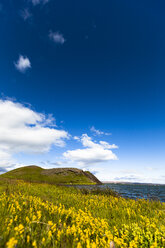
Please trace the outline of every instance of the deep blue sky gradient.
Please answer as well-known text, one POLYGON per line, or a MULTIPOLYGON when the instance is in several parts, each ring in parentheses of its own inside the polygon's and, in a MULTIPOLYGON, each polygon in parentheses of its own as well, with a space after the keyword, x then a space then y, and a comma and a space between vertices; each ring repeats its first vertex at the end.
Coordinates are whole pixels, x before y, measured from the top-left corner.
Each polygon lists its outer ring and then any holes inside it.
POLYGON ((57 120, 57 125, 61 125, 71 133, 78 135, 87 132, 91 126, 113 133, 111 137, 104 137, 119 146, 117 153, 119 161, 112 162, 112 166, 126 169, 150 166, 160 169, 164 167, 165 128, 165 1, 142 0, 134 1, 128 0, 106 1, 90 0, 78 1, 50 0, 48 4, 33 6, 29 1, 1 0, 0 23, 1 38, 0 43, 0 92, 6 96, 15 98, 20 102, 30 103, 37 112, 53 113, 57 120), (25 55, 31 60, 32 69, 22 74, 15 69, 14 64, 20 54, 25 55), (63 45, 58 45, 51 42, 48 36, 50 30, 62 32, 66 41, 63 45), (33 16, 25 22, 20 15, 20 11, 28 6, 33 16), (63 124, 59 123, 62 119, 63 124))

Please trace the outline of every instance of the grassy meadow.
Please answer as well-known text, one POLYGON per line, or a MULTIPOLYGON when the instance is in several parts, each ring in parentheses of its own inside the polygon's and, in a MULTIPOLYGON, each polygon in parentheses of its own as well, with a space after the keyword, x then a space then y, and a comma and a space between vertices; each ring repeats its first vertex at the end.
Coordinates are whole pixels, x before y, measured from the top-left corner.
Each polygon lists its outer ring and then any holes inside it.
POLYGON ((0 247, 14 248, 15 247, 36 247, 83 248, 104 248, 113 247, 111 240, 115 243, 115 247, 148 247, 152 248, 161 247, 165 247, 165 204, 158 201, 135 200, 127 199, 117 196, 112 192, 100 192, 96 190, 88 191, 81 190, 71 187, 65 187, 46 184, 30 183, 6 179, 0 179, 0 247))

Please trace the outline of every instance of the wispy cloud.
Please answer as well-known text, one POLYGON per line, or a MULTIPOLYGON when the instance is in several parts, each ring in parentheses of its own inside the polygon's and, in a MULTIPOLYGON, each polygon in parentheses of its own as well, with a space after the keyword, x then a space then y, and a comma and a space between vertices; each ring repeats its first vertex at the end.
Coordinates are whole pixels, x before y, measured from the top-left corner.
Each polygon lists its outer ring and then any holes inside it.
POLYGON ((66 41, 63 35, 64 34, 62 34, 59 32, 54 32, 50 31, 49 34, 50 41, 51 39, 54 43, 58 44, 62 44, 60 45, 64 44, 65 40, 66 41))
POLYGON ((61 160, 57 161, 52 161, 46 160, 48 161, 43 161, 39 163, 42 164, 43 167, 46 168, 63 167, 66 167, 67 163, 67 161, 59 161, 61 160))
POLYGON ((53 127, 53 123, 52 115, 49 120, 49 115, 42 114, 34 111, 28 107, 25 106, 19 103, 8 100, 0 100, 0 166, 8 167, 13 163, 15 163, 12 156, 20 152, 25 153, 44 153, 49 151, 52 145, 61 147, 65 146, 64 139, 68 139, 69 135, 66 131, 57 129, 53 127))
POLYGON ((34 6, 41 4, 45 4, 49 2, 49 0, 31 0, 31 1, 34 6))
POLYGON ((117 148, 117 146, 113 144, 114 145, 110 145, 108 142, 102 141, 101 141, 97 143, 93 141, 92 140, 87 134, 83 134, 79 139, 75 138, 80 141, 84 148, 82 149, 69 150, 63 153, 63 156, 71 161, 76 162, 80 165, 92 164, 97 163, 104 162, 117 159, 117 156, 110 150, 116 148, 117 148))
POLYGON ((132 182, 138 182, 142 181, 142 178, 136 175, 126 175, 128 176, 115 177, 114 180, 117 181, 132 182))
POLYGON ((27 8, 24 9, 20 11, 20 15, 23 19, 25 21, 31 18, 32 16, 32 15, 29 9, 27 8))
POLYGON ((93 126, 90 128, 90 131, 95 135, 99 135, 97 136, 102 135, 111 135, 111 133, 104 132, 97 129, 93 126))
POLYGON ((31 63, 28 57, 25 56, 25 57, 21 55, 20 54, 18 61, 14 63, 17 70, 23 73, 24 72, 28 69, 31 68, 31 63))

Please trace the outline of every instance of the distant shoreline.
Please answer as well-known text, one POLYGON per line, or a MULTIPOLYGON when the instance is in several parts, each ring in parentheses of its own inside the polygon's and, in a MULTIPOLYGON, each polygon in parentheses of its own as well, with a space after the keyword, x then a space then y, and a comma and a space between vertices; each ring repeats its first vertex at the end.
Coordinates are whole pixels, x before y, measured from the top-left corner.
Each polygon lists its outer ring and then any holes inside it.
POLYGON ((128 182, 122 181, 124 182, 112 181, 100 181, 104 184, 128 184, 143 185, 151 185, 155 186, 153 185, 157 186, 162 185, 163 186, 164 185, 165 187, 165 184, 161 183, 163 184, 159 183, 161 184, 155 183, 147 183, 133 182, 128 182))

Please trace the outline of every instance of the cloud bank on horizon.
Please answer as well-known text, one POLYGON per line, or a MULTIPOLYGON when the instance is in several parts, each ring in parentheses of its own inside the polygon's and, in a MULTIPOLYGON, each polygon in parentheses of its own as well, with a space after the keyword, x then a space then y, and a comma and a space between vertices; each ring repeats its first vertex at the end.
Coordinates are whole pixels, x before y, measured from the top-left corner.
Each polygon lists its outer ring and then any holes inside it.
MULTIPOLYGON (((9 100, 2 100, 1 98, 0 103, 0 163, 1 171, 3 171, 3 168, 13 168, 18 167, 23 165, 13 159, 13 155, 20 153, 31 154, 38 154, 49 153, 52 146, 61 147, 66 147, 66 142, 71 136, 67 131, 58 129, 55 123, 55 120, 52 115, 47 115, 39 113, 24 105, 15 101, 9 100)), ((77 140, 81 143, 84 148, 83 149, 67 150, 61 156, 62 160, 66 159, 70 162, 75 162, 75 165, 78 166, 86 165, 110 161, 111 160, 117 160, 117 156, 110 150, 113 149, 118 148, 115 144, 111 145, 105 141, 94 142, 87 134, 83 134, 81 137, 77 137, 77 140)), ((62 162, 58 161, 58 162, 61 167, 62 162)), ((49 167, 49 163, 47 166, 49 167)))
POLYGON ((69 134, 64 130, 60 130, 55 127, 54 120, 51 115, 46 116, 46 115, 36 112, 28 107, 26 107, 22 104, 8 100, 0 100, 0 166, 7 167, 13 163, 12 155, 20 152, 27 153, 44 153, 49 152, 52 145, 62 147, 66 145, 64 139, 69 139, 69 134))

